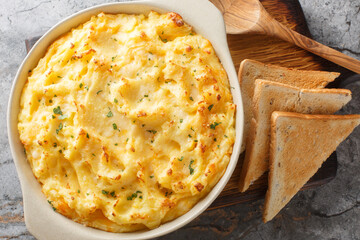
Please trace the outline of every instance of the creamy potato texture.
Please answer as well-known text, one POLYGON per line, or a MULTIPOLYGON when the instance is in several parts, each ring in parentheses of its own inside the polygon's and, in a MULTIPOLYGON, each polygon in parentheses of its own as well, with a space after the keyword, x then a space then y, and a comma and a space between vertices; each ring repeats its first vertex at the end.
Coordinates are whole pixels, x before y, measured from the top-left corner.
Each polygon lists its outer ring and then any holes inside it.
POLYGON ((177 13, 162 14, 151 12, 147 15, 113 15, 101 13, 82 25, 62 36, 51 45, 36 67, 30 73, 22 93, 18 127, 21 140, 25 148, 27 157, 35 176, 42 186, 42 190, 54 210, 82 224, 112 232, 124 232, 156 227, 185 213, 212 189, 224 173, 230 159, 235 136, 235 111, 227 75, 218 59, 210 42, 194 32, 177 13))

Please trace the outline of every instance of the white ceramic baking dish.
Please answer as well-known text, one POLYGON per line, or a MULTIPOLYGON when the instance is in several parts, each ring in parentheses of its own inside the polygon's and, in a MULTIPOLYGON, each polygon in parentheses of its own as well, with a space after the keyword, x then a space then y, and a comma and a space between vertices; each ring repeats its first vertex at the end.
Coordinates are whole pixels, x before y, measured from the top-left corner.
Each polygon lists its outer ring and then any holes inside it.
POLYGON ((218 196, 232 175, 239 156, 243 130, 243 110, 239 85, 237 77, 227 44, 225 27, 222 15, 208 0, 145 0, 143 1, 114 3, 100 5, 83 10, 71 16, 60 22, 52 28, 39 40, 26 57, 20 67, 14 80, 9 100, 7 121, 8 127, 8 133, 11 150, 20 180, 23 195, 25 223, 29 231, 38 239, 50 240, 64 239, 68 240, 89 239, 147 239, 157 237, 171 232, 180 228, 201 214, 218 196), (224 175, 209 194, 195 205, 191 210, 184 215, 155 229, 130 233, 110 233, 81 225, 53 211, 41 191, 41 187, 35 178, 27 161, 19 137, 17 127, 19 108, 19 102, 22 89, 27 79, 28 71, 36 66, 40 58, 44 56, 47 48, 53 41, 63 34, 101 12, 110 13, 131 13, 135 14, 146 13, 153 10, 163 13, 171 11, 180 14, 186 22, 193 26, 195 31, 210 40, 229 77, 234 102, 237 106, 236 119, 236 138, 230 162, 224 175))

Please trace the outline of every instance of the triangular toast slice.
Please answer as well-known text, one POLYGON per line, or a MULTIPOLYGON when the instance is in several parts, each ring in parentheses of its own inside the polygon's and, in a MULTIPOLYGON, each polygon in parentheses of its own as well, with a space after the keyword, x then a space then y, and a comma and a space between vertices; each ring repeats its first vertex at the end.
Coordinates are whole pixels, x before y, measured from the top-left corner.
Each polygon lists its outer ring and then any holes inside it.
POLYGON ((285 83, 296 87, 305 88, 323 88, 330 82, 339 76, 339 73, 334 72, 312 71, 290 69, 273 65, 264 64, 253 60, 246 59, 241 62, 238 77, 240 82, 244 111, 244 140, 242 145, 241 152, 245 151, 245 142, 252 117, 252 101, 255 84, 255 79, 265 79, 277 82, 285 83))
POLYGON ((301 89, 284 84, 265 80, 256 79, 253 101, 253 117, 251 125, 250 133, 247 140, 247 148, 243 165, 240 177, 240 191, 243 192, 247 190, 251 183, 257 179, 268 170, 268 161, 270 138, 270 121, 272 112, 277 111, 283 111, 313 114, 332 114, 340 109, 351 100, 351 91, 344 89, 301 89))
POLYGON ((263 218, 264 222, 270 221, 292 198, 311 177, 315 174, 322 164, 336 149, 338 145, 348 137, 355 127, 360 124, 360 115, 308 115, 296 113, 282 112, 273 112, 271 120, 271 137, 270 160, 270 167, 268 189, 266 194, 263 218))

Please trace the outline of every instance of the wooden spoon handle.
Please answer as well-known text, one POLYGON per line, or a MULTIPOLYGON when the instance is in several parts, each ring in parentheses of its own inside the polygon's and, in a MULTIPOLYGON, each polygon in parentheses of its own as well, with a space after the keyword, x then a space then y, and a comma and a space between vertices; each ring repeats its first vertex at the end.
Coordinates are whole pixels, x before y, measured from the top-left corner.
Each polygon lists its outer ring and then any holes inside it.
POLYGON ((258 27, 257 32, 261 32, 264 34, 276 37, 292 43, 323 58, 324 58, 341 66, 360 74, 360 61, 354 58, 348 56, 342 53, 324 45, 317 42, 294 31, 288 28, 274 19, 268 14, 264 14, 261 19, 258 23, 258 27), (259 26, 264 25, 261 27, 259 26))

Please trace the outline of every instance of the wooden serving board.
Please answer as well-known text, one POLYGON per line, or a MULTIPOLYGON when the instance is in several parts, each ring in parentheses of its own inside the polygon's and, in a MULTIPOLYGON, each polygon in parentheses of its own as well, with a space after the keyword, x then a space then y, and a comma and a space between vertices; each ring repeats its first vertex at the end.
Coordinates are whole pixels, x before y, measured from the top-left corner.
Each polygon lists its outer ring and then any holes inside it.
MULTIPOLYGON (((341 72, 343 76, 347 76, 349 71, 342 68, 291 44, 278 39, 261 35, 228 35, 228 42, 231 54, 237 71, 242 60, 247 58, 257 60, 264 63, 274 64, 285 67, 308 70, 319 70, 336 71, 341 72)), ((249 190, 244 193, 238 192, 238 183, 244 154, 242 154, 233 175, 221 194, 208 209, 212 209, 260 199, 264 198, 267 188, 267 174, 264 175, 250 186, 249 190)), ((306 36, 311 37, 300 3, 296 0, 260 0, 265 8, 275 19, 294 30, 306 36)), ((336 175, 337 169, 337 160, 335 151, 303 188, 306 189, 321 185, 326 183, 333 179, 336 175)), ((336 83, 332 85, 336 87, 336 83)))
MULTIPOLYGON (((349 75, 349 71, 342 68, 295 46, 286 42, 274 38, 261 35, 228 35, 228 42, 232 57, 237 71, 242 60, 247 58, 257 60, 266 63, 299 69, 336 71, 342 73, 342 77, 335 81, 331 86, 335 88, 341 79, 349 75)), ((266 192, 267 186, 267 174, 264 175, 252 185, 247 192, 241 194, 238 190, 238 183, 244 155, 241 155, 237 166, 232 177, 220 195, 208 209, 213 209, 256 200, 263 198, 266 192)), ((275 19, 294 30, 306 36, 311 37, 301 7, 298 0, 260 0, 266 9, 275 19)), ((318 171, 302 189, 307 189, 327 183, 336 176, 337 164, 336 152, 334 152, 318 171)), ((25 41, 28 52, 40 37, 34 37, 25 41)))

